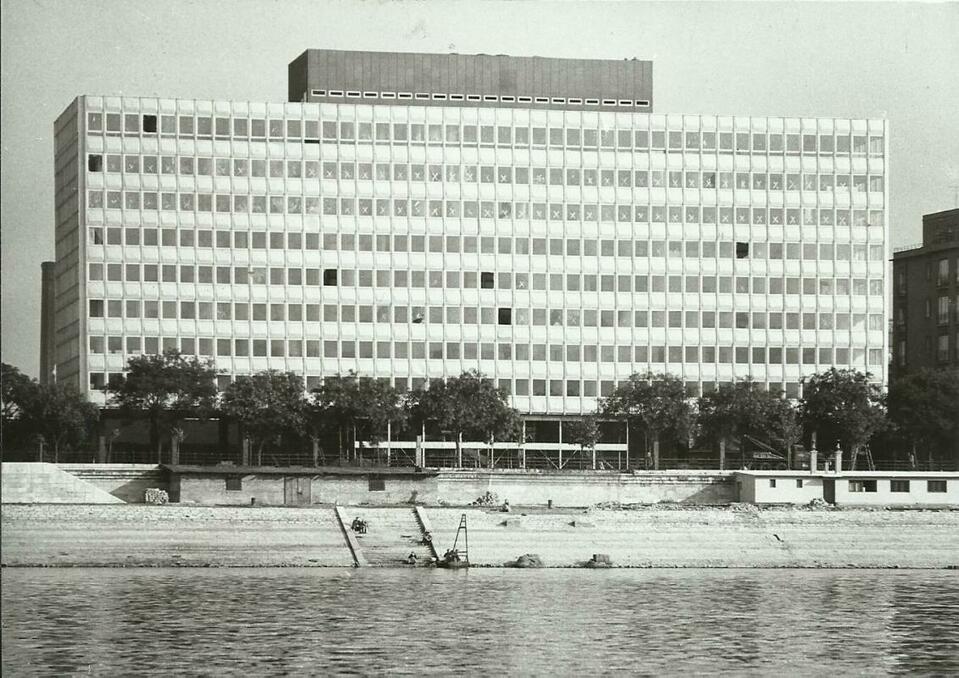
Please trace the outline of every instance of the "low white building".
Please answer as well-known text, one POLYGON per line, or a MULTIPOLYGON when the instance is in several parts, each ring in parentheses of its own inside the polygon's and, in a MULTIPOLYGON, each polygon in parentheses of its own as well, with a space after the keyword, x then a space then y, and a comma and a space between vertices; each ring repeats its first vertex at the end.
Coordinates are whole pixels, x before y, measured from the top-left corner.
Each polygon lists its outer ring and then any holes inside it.
POLYGON ((806 504, 817 498, 839 506, 959 506, 959 472, 911 472, 849 471, 834 473, 791 471, 741 471, 736 474, 740 501, 758 504, 806 504))

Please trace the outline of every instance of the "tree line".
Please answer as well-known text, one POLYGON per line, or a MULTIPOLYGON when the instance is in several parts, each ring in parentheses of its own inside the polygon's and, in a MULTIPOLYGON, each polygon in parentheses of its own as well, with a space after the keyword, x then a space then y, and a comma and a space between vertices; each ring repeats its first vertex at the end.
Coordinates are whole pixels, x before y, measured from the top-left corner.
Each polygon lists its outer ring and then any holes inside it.
MULTIPOLYGON (((252 460, 261 461, 265 450, 279 450, 291 440, 312 440, 315 458, 321 440, 334 440, 341 460, 348 462, 358 443, 377 445, 392 431, 417 430, 426 425, 455 441, 458 462, 462 464, 462 441, 521 441, 522 418, 509 404, 509 394, 476 370, 434 381, 410 392, 401 392, 384 379, 365 378, 353 373, 328 377, 308 393, 301 375, 272 369, 236 378, 218 393, 214 362, 170 350, 162 354, 130 357, 124 378, 112 380, 107 387, 107 403, 125 416, 148 419, 150 444, 160 461, 164 444, 173 452, 182 443, 184 418, 226 417, 238 423, 252 460)), ((658 468, 661 444, 680 450, 706 446, 713 450, 730 444, 743 454, 748 441, 760 441, 788 457, 799 442, 808 446, 814 433, 821 450, 830 451, 838 444, 847 454, 876 441, 897 448, 959 462, 959 370, 925 370, 899 378, 886 394, 862 372, 832 368, 803 379, 803 398, 794 402, 748 378, 725 384, 694 399, 680 378, 665 373, 636 373, 599 401, 596 413, 564 421, 564 442, 591 449, 599 441, 601 420, 622 421, 634 435, 643 436, 651 465, 658 468)), ((40 384, 3 363, 3 446, 42 445, 55 461, 61 451, 90 447, 97 429, 98 409, 71 387, 62 383, 40 384)))

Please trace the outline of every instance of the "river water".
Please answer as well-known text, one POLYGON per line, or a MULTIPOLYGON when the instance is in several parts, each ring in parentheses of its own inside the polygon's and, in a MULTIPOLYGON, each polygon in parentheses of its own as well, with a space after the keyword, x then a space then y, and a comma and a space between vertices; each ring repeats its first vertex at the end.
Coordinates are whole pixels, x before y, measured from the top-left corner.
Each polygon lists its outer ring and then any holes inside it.
POLYGON ((959 674, 959 572, 937 571, 715 570, 497 570, 447 571, 419 569, 7 569, 2 570, 2 675, 383 675, 429 674, 498 675, 653 675, 702 674, 803 675, 959 674))

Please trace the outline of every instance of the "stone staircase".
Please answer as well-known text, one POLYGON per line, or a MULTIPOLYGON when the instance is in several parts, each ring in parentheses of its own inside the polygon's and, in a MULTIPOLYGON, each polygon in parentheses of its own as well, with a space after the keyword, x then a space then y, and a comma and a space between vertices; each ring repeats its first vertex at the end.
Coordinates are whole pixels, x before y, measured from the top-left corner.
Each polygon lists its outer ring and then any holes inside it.
POLYGON ((367 565, 373 567, 398 567, 405 566, 405 560, 411 552, 416 554, 418 565, 425 567, 433 553, 430 547, 422 544, 423 529, 414 509, 386 508, 375 509, 355 507, 350 507, 345 510, 350 522, 356 516, 368 522, 368 531, 364 534, 355 534, 359 546, 367 565))

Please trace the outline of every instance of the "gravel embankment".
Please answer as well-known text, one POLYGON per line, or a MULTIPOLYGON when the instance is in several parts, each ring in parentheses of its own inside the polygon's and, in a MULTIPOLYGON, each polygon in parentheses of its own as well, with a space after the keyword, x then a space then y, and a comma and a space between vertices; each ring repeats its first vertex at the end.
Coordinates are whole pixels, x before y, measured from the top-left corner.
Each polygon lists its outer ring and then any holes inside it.
POLYGON ((739 506, 728 508, 667 508, 647 507, 635 510, 592 510, 561 514, 515 510, 509 514, 466 509, 427 509, 439 552, 451 545, 462 513, 468 517, 470 558, 475 565, 499 566, 526 553, 537 553, 548 567, 571 567, 583 563, 595 553, 609 554, 614 566, 643 567, 846 568, 930 568, 959 567, 959 511, 916 511, 760 509, 739 506))
POLYGON ((124 505, 3 505, 2 510, 2 564, 11 566, 352 566, 353 560, 331 507, 310 509, 124 505))
MULTIPOLYGON (((433 529, 434 543, 440 553, 451 546, 461 514, 468 515, 470 556, 475 565, 498 566, 525 553, 538 553, 549 567, 575 567, 595 553, 609 554, 615 567, 736 567, 759 568, 793 567, 934 568, 959 567, 959 511, 926 511, 759 509, 753 507, 671 508, 653 506, 632 510, 594 509, 582 511, 515 510, 509 514, 474 508, 425 508, 433 529)), ((352 566, 352 559, 331 507, 314 507, 310 509, 124 505, 3 505, 2 510, 2 564, 6 566, 212 566, 293 567, 352 566)))

